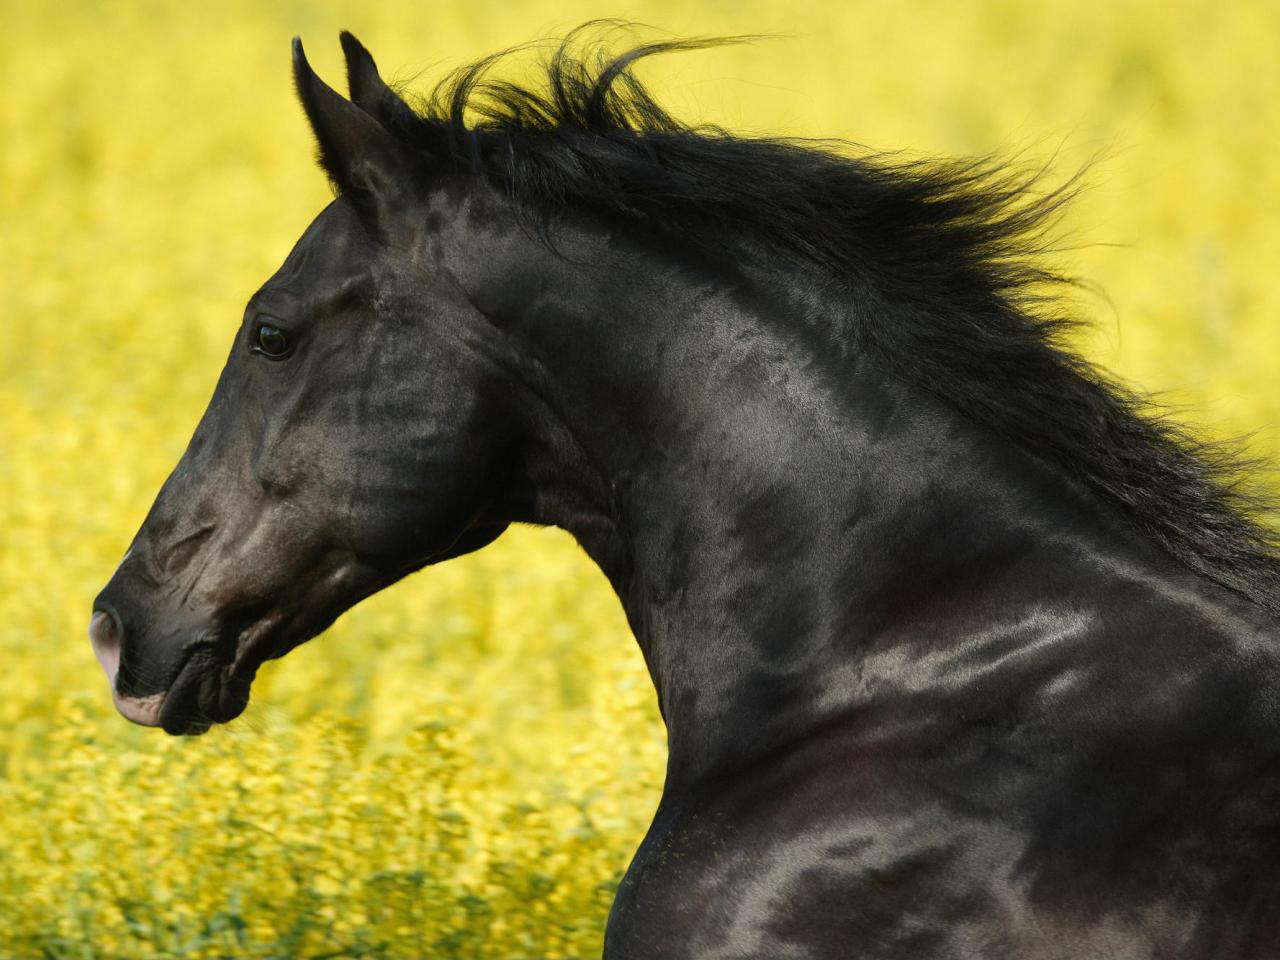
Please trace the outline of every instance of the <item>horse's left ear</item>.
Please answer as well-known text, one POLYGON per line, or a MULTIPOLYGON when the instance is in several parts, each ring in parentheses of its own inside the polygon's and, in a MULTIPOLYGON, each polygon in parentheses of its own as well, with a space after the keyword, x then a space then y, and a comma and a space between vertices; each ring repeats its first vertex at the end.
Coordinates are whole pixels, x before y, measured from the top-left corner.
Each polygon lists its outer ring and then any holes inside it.
POLYGON ((415 179, 416 172, 410 151, 390 134, 380 122, 359 106, 345 99, 321 80, 308 64, 299 38, 293 38, 294 77, 299 98, 311 124, 318 144, 321 164, 342 195, 349 198, 366 224, 384 235, 390 230, 395 207, 415 179))

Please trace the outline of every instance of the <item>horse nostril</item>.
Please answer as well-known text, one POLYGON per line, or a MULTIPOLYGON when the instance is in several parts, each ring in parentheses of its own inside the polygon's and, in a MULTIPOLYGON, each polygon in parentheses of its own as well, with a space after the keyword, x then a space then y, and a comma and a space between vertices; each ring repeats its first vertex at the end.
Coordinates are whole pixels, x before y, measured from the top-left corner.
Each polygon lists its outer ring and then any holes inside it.
POLYGON ((88 630, 89 636, 94 653, 113 689, 120 662, 120 631, 114 616, 104 610, 97 610, 93 613, 88 630))

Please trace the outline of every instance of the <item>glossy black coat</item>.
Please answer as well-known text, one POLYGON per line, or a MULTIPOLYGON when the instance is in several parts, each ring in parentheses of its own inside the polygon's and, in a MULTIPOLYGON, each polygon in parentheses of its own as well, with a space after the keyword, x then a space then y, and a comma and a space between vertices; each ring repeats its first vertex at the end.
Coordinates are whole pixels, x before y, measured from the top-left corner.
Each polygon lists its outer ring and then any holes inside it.
POLYGON ((946 958, 1260 958, 1280 956, 1280 715, 1276 617, 1263 604, 1189 564, 1054 458, 1013 439, 884 360, 849 324, 917 324, 918 302, 829 283, 785 257, 739 258, 729 270, 709 247, 571 202, 542 236, 511 191, 453 161, 426 172, 400 135, 403 104, 381 85, 364 50, 346 37, 354 106, 320 84, 297 51, 298 84, 330 174, 343 190, 252 301, 207 415, 97 607, 110 615, 122 643, 118 695, 164 698, 157 720, 172 732, 195 732, 240 712, 257 665, 314 635, 350 604, 415 569, 485 545, 513 521, 566 528, 606 573, 625 609, 653 679, 671 747, 661 806, 617 894, 604 947, 608 960, 942 960, 946 958), (275 362, 251 350, 261 322, 289 331, 292 354, 275 362))

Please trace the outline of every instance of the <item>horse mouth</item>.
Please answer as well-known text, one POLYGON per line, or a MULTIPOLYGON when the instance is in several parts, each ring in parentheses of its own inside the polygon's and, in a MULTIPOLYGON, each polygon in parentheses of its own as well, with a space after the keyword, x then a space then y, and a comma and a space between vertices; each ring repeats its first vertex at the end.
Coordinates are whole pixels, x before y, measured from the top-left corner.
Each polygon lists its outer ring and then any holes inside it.
POLYGON ((169 681, 160 691, 143 695, 130 695, 118 691, 123 630, 118 617, 109 607, 99 603, 90 621, 89 636, 96 656, 107 677, 117 711, 129 721, 144 726, 161 728, 171 735, 202 735, 214 725, 235 720, 248 706, 251 685, 262 662, 282 654, 288 646, 278 647, 286 617, 278 610, 259 617, 245 617, 206 631, 203 637, 189 643, 169 681))
POLYGON ((212 647, 202 646, 192 652, 157 705, 154 714, 155 723, 171 735, 200 735, 218 723, 226 723, 241 715, 249 701, 253 674, 237 672, 232 665, 221 660, 212 647))
POLYGON ((160 727, 172 735, 196 735, 206 732, 213 724, 229 722, 243 712, 248 703, 251 678, 232 674, 229 665, 219 662, 210 649, 198 649, 189 656, 177 673, 167 690, 143 697, 122 695, 113 690, 113 701, 119 713, 131 722, 148 727, 160 727))
POLYGON ((95 655, 108 679, 115 707, 124 718, 141 726, 160 727, 172 735, 194 735, 204 733, 215 724, 228 722, 239 716, 248 704, 252 682, 262 662, 274 654, 271 646, 283 618, 276 612, 254 619, 246 618, 231 628, 212 629, 186 646, 171 679, 156 692, 141 696, 121 692, 123 630, 118 616, 112 609, 101 603, 96 606, 89 627, 89 636, 95 655))

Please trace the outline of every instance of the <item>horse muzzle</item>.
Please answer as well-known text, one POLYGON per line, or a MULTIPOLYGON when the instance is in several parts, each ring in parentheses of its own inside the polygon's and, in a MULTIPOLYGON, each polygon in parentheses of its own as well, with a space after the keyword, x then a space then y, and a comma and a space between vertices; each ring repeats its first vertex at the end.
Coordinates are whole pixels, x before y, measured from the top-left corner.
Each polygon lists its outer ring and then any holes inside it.
POLYGON ((111 610, 99 607, 92 615, 88 632, 93 651, 108 680, 116 709, 128 720, 147 727, 161 727, 171 734, 197 734, 205 732, 215 723, 225 723, 237 717, 247 706, 254 670, 238 669, 220 657, 217 644, 205 642, 190 645, 167 671, 169 675, 157 690, 140 693, 136 688, 140 685, 121 668, 125 632, 119 617, 111 610))

